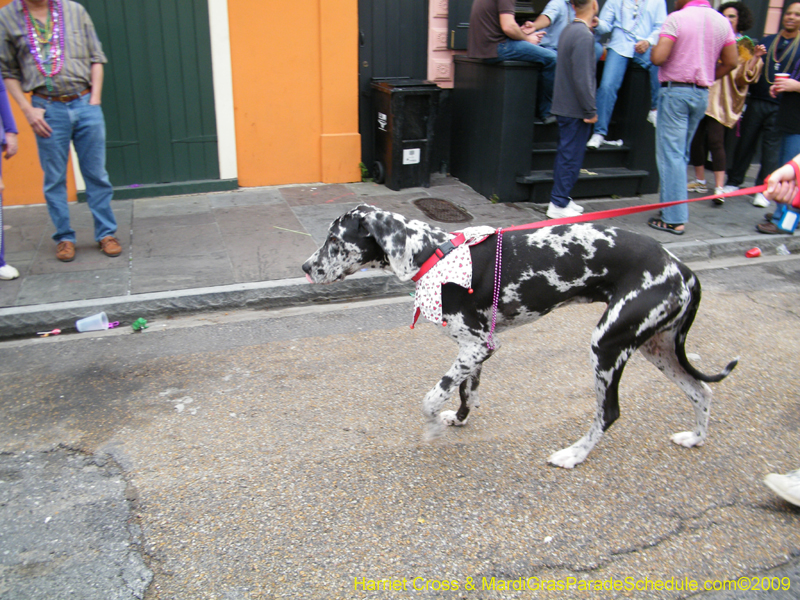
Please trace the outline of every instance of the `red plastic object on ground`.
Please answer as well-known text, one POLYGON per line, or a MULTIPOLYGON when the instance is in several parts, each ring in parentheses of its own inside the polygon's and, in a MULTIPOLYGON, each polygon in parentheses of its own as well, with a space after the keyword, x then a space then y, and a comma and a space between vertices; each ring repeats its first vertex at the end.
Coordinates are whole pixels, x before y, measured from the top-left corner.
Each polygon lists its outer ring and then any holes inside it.
POLYGON ((761 255, 761 251, 758 247, 754 247, 747 251, 746 251, 745 255, 747 258, 751 258, 758 257, 761 255))

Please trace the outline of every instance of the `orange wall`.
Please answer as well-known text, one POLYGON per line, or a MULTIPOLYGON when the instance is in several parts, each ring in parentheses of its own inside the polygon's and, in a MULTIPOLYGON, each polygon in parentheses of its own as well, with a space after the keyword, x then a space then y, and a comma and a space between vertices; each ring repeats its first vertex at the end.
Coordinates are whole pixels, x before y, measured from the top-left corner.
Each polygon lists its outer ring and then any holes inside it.
POLYGON ((360 138, 358 131, 358 0, 297 0, 293 2, 265 2, 261 0, 238 0, 228 3, 239 184, 244 187, 293 183, 326 182, 330 183, 360 180, 360 138))

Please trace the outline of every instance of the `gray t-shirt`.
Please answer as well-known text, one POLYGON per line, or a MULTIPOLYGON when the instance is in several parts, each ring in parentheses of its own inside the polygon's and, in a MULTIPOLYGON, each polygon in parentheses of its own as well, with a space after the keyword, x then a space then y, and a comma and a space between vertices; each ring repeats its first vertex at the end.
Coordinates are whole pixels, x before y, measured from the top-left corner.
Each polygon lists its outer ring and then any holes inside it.
POLYGON ((513 15, 515 11, 515 0, 475 0, 472 6, 468 34, 468 56, 472 58, 497 58, 497 44, 508 39, 500 26, 499 15, 504 13, 513 15))
POLYGON ((573 21, 562 31, 559 42, 551 114, 580 119, 589 119, 596 115, 596 67, 594 45, 594 37, 588 26, 583 21, 573 21))

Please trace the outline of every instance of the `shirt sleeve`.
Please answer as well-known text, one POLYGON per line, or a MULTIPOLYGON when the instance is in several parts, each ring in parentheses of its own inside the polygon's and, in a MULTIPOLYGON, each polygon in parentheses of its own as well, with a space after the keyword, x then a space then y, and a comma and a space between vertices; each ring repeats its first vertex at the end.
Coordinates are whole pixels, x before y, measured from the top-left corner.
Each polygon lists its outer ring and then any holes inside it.
POLYGON ((596 101, 595 97, 596 81, 594 39, 593 35, 582 35, 577 42, 571 57, 571 65, 574 84, 575 98, 583 113, 585 119, 594 117, 596 113, 596 101))
POLYGON ((672 18, 673 13, 665 18, 664 24, 660 32, 659 37, 667 37, 673 40, 677 39, 679 31, 678 30, 678 24, 676 19, 672 18))
POLYGON ((565 0, 550 0, 541 13, 549 18, 552 25, 557 19, 561 15, 562 11, 565 6, 565 0))
MULTIPOLYGON (((11 35, 4 23, 0 20, 0 74, 5 78, 21 80, 22 76, 21 69, 16 57, 16 51, 12 42, 11 35)), ((1 20, 7 15, 0 15, 1 20)))
POLYGON ((0 120, 2 120, 2 127, 4 132, 18 134, 18 131, 4 83, 0 78, 0 120))
POLYGON ((91 18, 87 11, 80 5, 77 6, 81 6, 82 16, 81 21, 87 47, 89 57, 92 64, 99 63, 108 63, 107 59, 102 49, 102 45, 99 40, 91 18))
POLYGON ((598 16, 598 24, 595 30, 595 35, 604 35, 612 31, 613 28, 616 21, 616 12, 619 5, 619 0, 608 0, 604 5, 598 16))
POLYGON ((651 33, 647 38, 647 40, 651 46, 655 46, 658 41, 660 31, 661 31, 667 16, 666 9, 666 4, 664 0, 655 0, 653 23, 651 33))

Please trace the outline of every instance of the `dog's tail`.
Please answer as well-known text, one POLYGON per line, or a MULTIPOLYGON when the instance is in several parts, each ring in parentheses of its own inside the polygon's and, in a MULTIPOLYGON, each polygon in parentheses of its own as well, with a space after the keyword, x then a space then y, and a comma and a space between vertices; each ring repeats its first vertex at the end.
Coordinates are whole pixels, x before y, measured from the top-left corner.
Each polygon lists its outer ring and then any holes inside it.
POLYGON ((734 358, 721 372, 715 375, 707 375, 694 367, 689 361, 686 355, 685 346, 685 342, 699 307, 701 296, 701 286, 699 281, 695 275, 691 273, 688 283, 691 295, 690 305, 687 309, 685 317, 676 334, 676 352, 679 364, 692 376, 696 379, 705 382, 711 383, 718 382, 726 378, 737 365, 740 357, 734 358))

